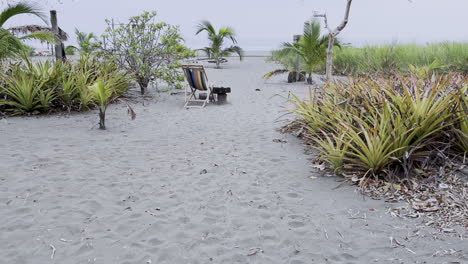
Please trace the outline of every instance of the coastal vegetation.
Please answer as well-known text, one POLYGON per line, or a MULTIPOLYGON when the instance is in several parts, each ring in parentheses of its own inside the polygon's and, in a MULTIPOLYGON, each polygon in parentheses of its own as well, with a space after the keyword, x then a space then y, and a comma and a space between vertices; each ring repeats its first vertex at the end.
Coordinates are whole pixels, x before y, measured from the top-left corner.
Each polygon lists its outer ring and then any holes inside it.
POLYGON ((198 26, 196 34, 200 34, 202 32, 206 32, 208 36, 209 42, 209 46, 206 47, 200 50, 204 52, 207 57, 214 60, 216 64, 216 68, 220 68, 220 64, 223 57, 227 57, 235 53, 239 56, 240 60, 244 59, 243 58, 243 50, 239 46, 235 45, 237 42, 234 30, 230 27, 225 27, 221 28, 217 31, 212 24, 208 21, 202 21, 198 26), (224 47, 225 39, 229 39, 234 44, 228 47, 224 47))
MULTIPOLYGON (((107 106, 126 93, 135 83, 139 84, 142 93, 146 93, 150 81, 162 80, 175 87, 180 87, 184 77, 178 68, 181 60, 194 56, 194 52, 184 46, 178 27, 162 22, 156 22, 156 12, 146 12, 139 16, 132 17, 127 24, 120 24, 116 27, 109 25, 105 33, 109 40, 105 47, 93 33, 87 33, 76 30, 78 46, 67 46, 68 53, 80 52, 78 60, 53 62, 48 60, 34 62, 28 55, 29 48, 7 30, 0 31, 0 41, 4 41, 2 47, 2 58, 16 60, 3 61, 3 66, 0 72, 0 115, 26 115, 46 113, 57 111, 80 111, 87 110, 96 106, 99 110, 99 127, 105 130, 105 117, 107 106)), ((45 16, 37 10, 25 3, 15 7, 11 7, 2 13, 2 22, 14 14, 31 13, 41 17, 45 21, 45 16)), ((136 116, 131 107, 127 103, 127 108, 132 119, 136 116)), ((37 32, 24 36, 24 39, 39 35, 43 32, 37 32)))
MULTIPOLYGON (((334 51, 334 71, 336 75, 351 76, 380 75, 388 75, 396 73, 409 74, 415 68, 422 68, 429 67, 439 73, 459 72, 464 74, 468 74, 468 43, 444 42, 442 43, 424 45, 410 44, 398 44, 378 46, 366 46, 361 48, 357 48, 342 44, 339 48, 334 51)), ((264 78, 269 78, 276 75, 286 73, 296 73, 296 61, 297 55, 293 53, 287 53, 282 49, 272 51, 272 55, 268 60, 283 66, 283 68, 266 74, 264 78)), ((314 72, 321 73, 325 73, 325 63, 323 59, 321 62, 315 66, 314 72)), ((302 72, 306 70, 301 57, 299 71, 302 72)), ((291 76, 288 76, 288 81, 292 82, 291 76)))

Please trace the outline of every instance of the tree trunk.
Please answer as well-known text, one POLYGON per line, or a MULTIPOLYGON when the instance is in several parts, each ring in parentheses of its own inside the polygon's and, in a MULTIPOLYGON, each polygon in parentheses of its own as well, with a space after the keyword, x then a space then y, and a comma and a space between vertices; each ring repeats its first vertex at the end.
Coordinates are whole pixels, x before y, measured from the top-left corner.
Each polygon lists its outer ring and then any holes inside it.
MULTIPOLYGON (((334 43, 336 36, 347 26, 352 0, 347 0, 347 4, 344 18, 341 24, 334 30, 329 32, 329 41, 327 51, 326 73, 327 80, 330 81, 332 80, 333 70, 333 51, 334 43)), ((326 14, 325 16, 325 22, 326 20, 326 14)), ((328 25, 325 26, 328 28, 328 25)))
POLYGON ((215 59, 216 63, 216 68, 219 69, 220 67, 220 58, 217 58, 215 59))
POLYGON ((103 130, 107 129, 106 128, 105 125, 105 110, 103 111, 101 107, 99 107, 100 112, 99 113, 99 117, 100 119, 99 124, 99 128, 103 130))
POLYGON ((307 79, 307 83, 310 85, 314 84, 313 83, 312 74, 309 74, 309 77, 307 79))
POLYGON ((150 79, 146 78, 137 77, 137 82, 139 85, 141 90, 141 94, 143 95, 147 93, 147 88, 149 84, 149 80, 150 79))
MULTIPOLYGON (((296 56, 295 69, 296 72, 295 79, 297 81, 301 80, 300 79, 300 56, 298 53, 296 56)), ((294 35, 293 37, 293 41, 296 42, 300 41, 301 35, 294 35)))
POLYGON ((333 54, 334 38, 333 34, 329 34, 329 40, 327 52, 326 69, 326 77, 328 81, 332 80, 333 74, 333 54))

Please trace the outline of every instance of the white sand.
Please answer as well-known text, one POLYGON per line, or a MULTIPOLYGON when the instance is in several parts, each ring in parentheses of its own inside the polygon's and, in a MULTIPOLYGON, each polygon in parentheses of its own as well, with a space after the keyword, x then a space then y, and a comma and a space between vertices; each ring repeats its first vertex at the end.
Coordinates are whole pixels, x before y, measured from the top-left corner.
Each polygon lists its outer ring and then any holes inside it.
POLYGON ((426 228, 414 233, 419 222, 394 218, 386 213, 388 206, 396 206, 362 197, 351 185, 334 190, 340 178, 309 178, 314 172, 299 140, 276 132, 282 123, 277 121, 283 113, 284 98, 275 94, 286 96, 289 89, 301 93, 306 92, 305 85, 289 85, 283 82, 284 77, 265 82, 260 77, 275 66, 263 62, 263 58, 248 58, 243 62, 232 61, 222 70, 208 69, 210 81, 231 86, 233 91, 226 106, 210 105, 204 109, 183 109, 183 96, 163 94, 134 105, 138 118, 129 122, 124 105, 112 105, 108 112, 107 131, 97 130, 97 111, 67 116, 15 117, 0 121, 0 263, 40 264, 45 263, 172 263, 291 263, 433 263, 468 263, 468 241, 446 235, 432 235, 433 230, 426 228), (391 247, 390 236, 405 246, 391 247), (286 139, 289 143, 274 143, 272 139, 286 139))

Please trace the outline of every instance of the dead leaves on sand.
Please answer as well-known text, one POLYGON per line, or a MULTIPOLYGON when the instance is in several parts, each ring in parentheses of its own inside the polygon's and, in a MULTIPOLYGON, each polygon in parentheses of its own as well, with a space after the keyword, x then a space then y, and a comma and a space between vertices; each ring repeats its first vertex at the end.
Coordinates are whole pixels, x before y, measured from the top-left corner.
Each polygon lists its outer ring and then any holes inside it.
POLYGON ((286 143, 289 141, 282 139, 273 139, 272 141, 276 143, 286 143))
POLYGON ((385 199, 386 202, 396 203, 397 202, 405 202, 409 205, 390 209, 388 213, 394 217, 411 218, 422 218, 424 226, 431 226, 444 233, 451 233, 453 230, 452 226, 461 226, 468 230, 468 177, 455 172, 448 173, 441 179, 422 182, 411 181, 408 185, 400 184, 380 183, 361 187, 362 192, 376 199, 385 199))

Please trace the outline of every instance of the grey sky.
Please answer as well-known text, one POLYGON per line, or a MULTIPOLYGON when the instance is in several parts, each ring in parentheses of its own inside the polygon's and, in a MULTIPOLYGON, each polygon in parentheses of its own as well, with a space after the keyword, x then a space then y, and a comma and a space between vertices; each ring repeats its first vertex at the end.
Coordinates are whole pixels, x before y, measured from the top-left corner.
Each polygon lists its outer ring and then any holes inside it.
MULTIPOLYGON (((187 0, 61 0, 62 4, 58 4, 58 0, 45 0, 37 2, 46 9, 56 8, 58 12, 60 26, 71 35, 74 43, 74 28, 89 32, 101 33, 105 27, 104 18, 111 18, 122 21, 131 16, 136 15, 146 10, 156 10, 161 20, 179 26, 188 46, 192 48, 200 48, 206 44, 205 35, 194 36, 195 28, 199 20, 210 20, 216 27, 228 25, 234 28, 238 36, 239 45, 247 50, 269 50, 278 47, 282 41, 290 41, 293 34, 302 32, 303 21, 311 18, 314 10, 328 12, 330 26, 335 26, 340 22, 344 12, 345 0, 187 0)), ((445 41, 468 41, 467 16, 468 0, 387 0, 353 0, 349 24, 339 37, 345 42, 349 42, 356 46, 368 44, 379 44, 396 42, 403 43, 423 43, 445 41)), ((41 22, 27 16, 12 20, 7 26, 41 22)))

